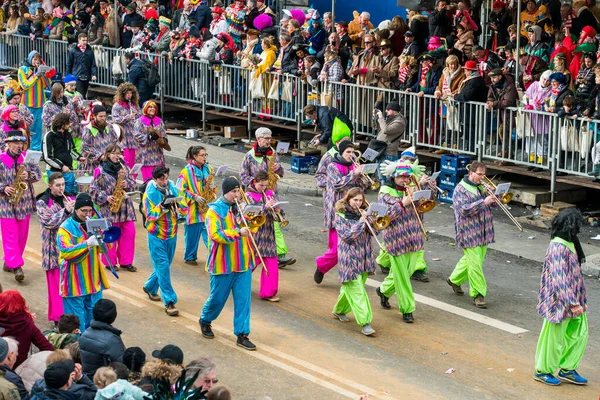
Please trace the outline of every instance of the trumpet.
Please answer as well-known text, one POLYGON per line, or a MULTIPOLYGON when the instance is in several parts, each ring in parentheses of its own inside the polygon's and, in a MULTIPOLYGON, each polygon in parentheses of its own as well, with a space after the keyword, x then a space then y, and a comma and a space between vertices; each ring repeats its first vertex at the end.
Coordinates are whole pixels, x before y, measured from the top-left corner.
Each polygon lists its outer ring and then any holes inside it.
MULTIPOLYGON (((370 190, 377 191, 381 186, 380 182, 374 180, 366 174, 361 173, 360 176, 361 181, 364 185, 369 187, 370 190)), ((358 150, 354 150, 354 156, 352 157, 352 161, 356 169, 360 164, 360 160, 363 154, 358 150)))
MULTIPOLYGON (((280 211, 275 211, 274 209, 270 209, 269 212, 272 216, 274 220, 274 221, 279 223, 281 228, 282 228, 286 227, 289 223, 289 221, 285 219, 286 218, 282 215, 280 211)), ((266 201, 268 201, 272 199, 267 196, 265 192, 263 192, 264 198, 265 196, 266 201)))

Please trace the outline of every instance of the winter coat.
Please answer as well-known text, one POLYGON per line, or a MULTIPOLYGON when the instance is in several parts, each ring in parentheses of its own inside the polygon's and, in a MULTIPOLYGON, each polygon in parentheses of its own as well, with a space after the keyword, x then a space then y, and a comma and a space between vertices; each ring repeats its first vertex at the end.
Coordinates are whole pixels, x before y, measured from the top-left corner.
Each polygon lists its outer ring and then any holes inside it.
POLYGON ((420 65, 416 76, 417 80, 416 81, 411 88, 411 91, 417 93, 421 91, 425 93, 423 94, 433 95, 439 83, 441 76, 442 72, 442 68, 437 65, 432 65, 426 76, 424 89, 422 90, 420 85, 421 73, 422 68, 420 65))
POLYGON ((76 46, 73 47, 69 50, 67 62, 67 74, 71 74, 75 76, 80 80, 91 80, 92 76, 97 76, 97 67, 94 53, 90 45, 87 45, 85 51, 82 52, 80 48, 76 46))
POLYGON ((456 244, 460 249, 482 246, 486 246, 491 243, 494 243, 494 232, 492 208, 484 203, 487 194, 482 185, 476 186, 465 178, 456 187, 453 194, 453 200, 455 235, 456 244))
POLYGON ((393 89, 395 86, 394 86, 398 79, 399 67, 399 59, 391 54, 387 59, 380 55, 381 66, 380 67, 379 78, 377 86, 383 88, 393 89))
MULTIPOLYGON (((494 89, 491 85, 489 89, 487 101, 493 103, 493 109, 505 110, 508 107, 513 107, 516 105, 518 96, 515 84, 511 77, 504 75, 502 86, 496 89, 494 89)), ((511 113, 503 113, 505 115, 504 119, 510 119, 511 113)), ((508 121, 504 121, 506 124, 508 121)))
POLYGON ((333 124, 336 117, 340 118, 348 127, 353 132, 353 127, 348 117, 339 110, 335 108, 324 106, 316 106, 317 112, 317 117, 316 124, 321 131, 321 136, 319 139, 321 143, 327 143, 331 140, 333 124))
POLYGON ((137 386, 134 385, 126 380, 118 379, 117 381, 112 383, 103 389, 98 390, 96 395, 96 399, 101 400, 144 400, 145 392, 137 386))
POLYGON ((61 171, 63 166, 66 166, 73 171, 73 161, 78 159, 79 155, 75 150, 75 146, 70 131, 62 133, 56 133, 53 131, 48 131, 44 137, 43 144, 43 152, 45 161, 53 172, 61 171))
POLYGON ((367 52, 364 50, 354 57, 353 63, 351 69, 358 69, 358 71, 351 75, 357 80, 356 84, 367 86, 377 86, 378 80, 374 72, 369 69, 374 68, 381 68, 381 58, 379 55, 372 51, 367 52))
POLYGON ((13 367, 15 369, 25 361, 29 354, 31 344, 33 344, 42 351, 54 351, 53 347, 35 324, 32 316, 28 312, 11 315, 0 315, 0 327, 6 329, 2 335, 3 337, 12 337, 19 342, 19 350, 16 362, 13 367))
MULTIPOLYGON (((130 14, 126 14, 123 18, 123 26, 136 26, 139 22, 144 20, 142 16, 136 12, 130 14)), ((125 48, 129 48, 131 45, 131 41, 134 33, 130 30, 126 29, 121 32, 121 47, 125 48)))
MULTIPOLYGON (((90 378, 83 374, 81 379, 77 382, 73 382, 67 391, 70 395, 77 396, 74 398, 81 400, 94 400, 96 396, 97 389, 90 378)), ((33 399, 36 396, 43 396, 45 391, 46 392, 53 389, 48 389, 45 382, 43 378, 37 380, 34 384, 31 390, 31 395, 33 399)))
POLYGON ((211 9, 204 2, 200 2, 196 9, 192 11, 192 15, 194 16, 196 21, 195 25, 196 25, 200 31, 204 28, 209 29, 212 21, 211 9))
POLYGON ((458 91, 461 85, 465 78, 465 74, 463 69, 459 67, 459 69, 453 73, 451 72, 449 68, 443 68, 442 75, 435 92, 440 92, 442 96, 445 95, 455 95, 458 91), (444 87, 446 84, 448 87, 446 90, 444 87))
POLYGON ((3 374, 5 379, 16 387, 20 396, 21 400, 29 400, 30 396, 23 383, 22 378, 6 365, 0 365, 0 374, 3 374))
POLYGON ((592 12, 586 7, 579 8, 577 13, 577 17, 573 18, 572 23, 572 27, 570 31, 571 35, 579 36, 584 27, 591 26, 598 33, 598 22, 592 12))
POLYGON ((142 369, 142 378, 137 386, 145 392, 150 393, 154 393, 153 384, 154 382, 167 381, 173 384, 180 376, 184 366, 165 363, 165 362, 158 360, 156 361, 150 361, 145 363, 142 369))
POLYGON ((6 187, 13 184, 16 177, 17 170, 22 166, 24 171, 29 173, 29 178, 22 180, 27 186, 23 193, 21 200, 17 205, 13 204, 8 201, 8 196, 0 196, 0 218, 24 220, 28 216, 36 212, 33 184, 41 179, 41 173, 39 165, 29 163, 24 165, 24 161, 26 152, 21 153, 16 161, 9 155, 8 150, 0 155, 0 192, 3 192, 6 187))
POLYGON ((33 354, 24 361, 19 367, 15 369, 15 373, 20 376, 27 391, 30 392, 38 379, 43 380, 44 373, 47 367, 46 363, 48 356, 53 352, 49 351, 40 351, 40 352, 33 354))
POLYGON ((35 394, 31 399, 40 400, 80 400, 82 399, 79 395, 68 390, 66 391, 57 389, 47 388, 43 391, 35 394))
POLYGON ((429 30, 430 36, 435 36, 444 38, 451 33, 452 28, 453 18, 449 16, 447 11, 445 9, 441 11, 436 9, 430 13, 428 22, 429 26, 429 30))
POLYGON ((4 400, 21 400, 17 386, 12 383, 6 379, 4 371, 0 370, 0 398, 4 400))
POLYGON ((410 30, 414 35, 415 41, 421 50, 427 49, 427 39, 430 35, 429 32, 428 17, 424 15, 418 14, 410 18, 409 24, 410 30))
POLYGON ((103 20, 98 20, 94 25, 90 24, 87 32, 88 36, 88 44, 92 46, 95 45, 102 45, 103 39, 103 20))
POLYGON ((335 229, 334 219, 336 214, 335 205, 337 201, 343 198, 347 191, 354 187, 359 186, 366 190, 365 185, 353 171, 355 165, 345 166, 338 162, 338 158, 341 158, 341 154, 337 154, 332 161, 327 167, 327 180, 324 198, 324 225, 327 230, 335 229))
POLYGON ((118 32, 121 32, 122 28, 122 21, 120 17, 115 18, 114 10, 111 11, 105 21, 103 34, 108 36, 109 42, 110 47, 117 47, 118 41, 120 40, 120 36, 118 32), (115 35, 115 29, 117 27, 117 35, 115 35), (118 26, 115 27, 115 24, 118 26))
POLYGON ((399 143, 398 137, 404 135, 406 126, 406 119, 402 114, 398 113, 397 115, 386 119, 383 115, 377 122, 378 128, 376 140, 385 141, 388 145, 383 155, 397 157, 398 153, 399 143), (390 142, 394 141, 394 143, 390 142))
POLYGON ((94 320, 92 320, 88 329, 80 336, 80 348, 83 371, 88 377, 92 377, 98 368, 106 366, 115 361, 122 362, 125 346, 121 338, 121 331, 106 323, 94 320))

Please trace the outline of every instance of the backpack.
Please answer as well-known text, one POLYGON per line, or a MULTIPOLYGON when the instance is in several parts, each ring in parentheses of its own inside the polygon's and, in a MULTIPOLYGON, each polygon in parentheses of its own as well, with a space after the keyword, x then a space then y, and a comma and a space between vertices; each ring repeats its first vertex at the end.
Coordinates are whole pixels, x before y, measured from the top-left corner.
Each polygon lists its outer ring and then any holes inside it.
POLYGON ((147 59, 140 59, 142 63, 142 67, 148 84, 152 89, 161 82, 158 66, 151 61, 147 59))

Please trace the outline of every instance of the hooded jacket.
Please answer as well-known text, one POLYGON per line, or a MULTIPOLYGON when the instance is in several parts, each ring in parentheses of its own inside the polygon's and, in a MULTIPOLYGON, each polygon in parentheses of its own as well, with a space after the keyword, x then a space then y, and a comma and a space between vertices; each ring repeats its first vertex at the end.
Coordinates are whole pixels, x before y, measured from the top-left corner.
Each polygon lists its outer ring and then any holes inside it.
POLYGON ((50 167, 51 171, 61 171, 62 167, 66 165, 69 169, 73 170, 73 161, 79 158, 80 155, 76 152, 72 136, 70 131, 62 133, 49 130, 44 137, 43 146, 44 159, 50 167))
POLYGON ((22 380, 22 378, 6 365, 0 365, 0 374, 3 374, 5 379, 16 387, 20 396, 21 400, 29 400, 30 398, 29 394, 26 389, 22 380))
MULTIPOLYGON (((59 398, 75 398, 79 400, 95 400, 97 390, 90 378, 83 374, 81 379, 77 382, 74 382, 69 388, 67 392, 76 397, 67 396, 59 398)), ((38 379, 31 389, 31 394, 32 398, 36 398, 36 396, 47 396, 49 392, 55 390, 47 388, 44 379, 38 379)), ((56 398, 51 394, 49 398, 56 398)))
POLYGON ((52 351, 55 349, 36 326, 31 315, 27 312, 11 315, 0 315, 0 327, 5 329, 3 336, 8 337, 12 337, 19 342, 19 353, 15 364, 13 368, 16 369, 19 365, 23 363, 28 356, 30 348, 32 343, 42 351, 52 351))
POLYGON ((121 338, 121 331, 104 322, 92 320, 89 328, 80 336, 80 349, 83 372, 91 378, 100 367, 108 366, 112 362, 122 362, 125 346, 121 338))
POLYGON ((112 383, 103 389, 100 389, 97 393, 96 398, 99 400, 143 400, 146 393, 140 388, 125 380, 120 379, 112 383))
POLYGON ((179 377, 183 369, 182 366, 166 363, 160 360, 148 361, 143 367, 142 372, 142 378, 137 386, 145 392, 148 393, 154 393, 153 383, 167 380, 171 383, 174 383, 179 377))

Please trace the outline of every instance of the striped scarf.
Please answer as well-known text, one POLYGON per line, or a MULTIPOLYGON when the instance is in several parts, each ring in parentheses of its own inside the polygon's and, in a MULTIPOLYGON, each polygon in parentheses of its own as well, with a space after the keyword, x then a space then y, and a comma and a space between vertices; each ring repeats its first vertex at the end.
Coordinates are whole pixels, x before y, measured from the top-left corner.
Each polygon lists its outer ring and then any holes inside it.
POLYGON ((431 67, 430 65, 426 66, 421 66, 420 86, 425 87, 426 87, 426 83, 427 75, 431 67))
POLYGON ((399 78, 398 78, 400 83, 405 83, 410 67, 409 65, 404 65, 406 66, 401 67, 399 71, 399 78))

